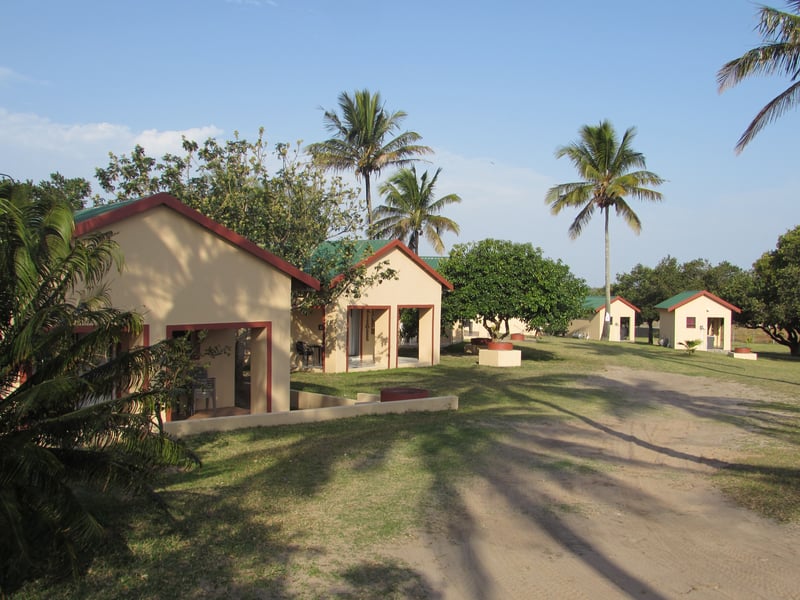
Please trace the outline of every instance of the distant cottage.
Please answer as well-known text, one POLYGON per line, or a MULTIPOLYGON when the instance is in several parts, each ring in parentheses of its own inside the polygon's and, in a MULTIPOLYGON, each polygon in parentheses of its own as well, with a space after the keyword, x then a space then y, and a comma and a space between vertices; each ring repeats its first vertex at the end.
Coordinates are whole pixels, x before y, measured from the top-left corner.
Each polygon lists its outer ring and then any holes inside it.
MULTIPOLYGON (((621 296, 611 296, 611 308, 609 341, 626 341, 631 342, 635 341, 636 314, 641 310, 621 296)), ((590 314, 590 318, 571 321, 568 333, 574 337, 579 337, 597 340, 601 340, 605 314, 605 296, 592 295, 586 297, 583 303, 583 308, 590 314)))
POLYGON ((695 349, 703 351, 730 351, 732 343, 732 312, 740 313, 741 309, 705 290, 682 292, 656 305, 659 316, 660 334, 663 345, 677 349, 681 344, 689 341, 700 340, 701 344, 695 349))

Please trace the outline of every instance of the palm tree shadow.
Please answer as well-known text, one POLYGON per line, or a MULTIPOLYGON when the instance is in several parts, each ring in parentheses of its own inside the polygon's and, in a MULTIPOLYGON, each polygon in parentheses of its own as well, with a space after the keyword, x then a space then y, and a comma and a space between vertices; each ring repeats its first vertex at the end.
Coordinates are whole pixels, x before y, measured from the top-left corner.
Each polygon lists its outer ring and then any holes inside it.
POLYGON ((438 600, 444 596, 429 585, 423 576, 414 570, 399 564, 393 560, 381 562, 366 562, 348 568, 340 572, 339 576, 355 589, 351 591, 340 591, 335 596, 344 600, 350 599, 354 600, 364 598, 364 592, 368 590, 371 598, 397 598, 438 600))

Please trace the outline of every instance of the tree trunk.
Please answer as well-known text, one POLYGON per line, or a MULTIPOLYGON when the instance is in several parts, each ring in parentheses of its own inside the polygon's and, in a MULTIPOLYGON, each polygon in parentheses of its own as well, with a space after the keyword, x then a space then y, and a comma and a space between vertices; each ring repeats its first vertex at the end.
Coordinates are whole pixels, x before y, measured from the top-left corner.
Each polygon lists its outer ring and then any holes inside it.
POLYGON ((653 323, 654 322, 651 318, 646 321, 648 325, 648 342, 651 346, 653 343, 653 330, 654 332, 653 323))
POLYGON ((786 346, 790 349, 791 356, 800 356, 800 330, 796 329, 782 329, 779 327, 762 326, 758 327, 763 331, 776 343, 786 346), (783 335, 782 331, 786 331, 786 335, 783 335))
POLYGON ((409 249, 414 253, 418 255, 419 253, 419 234, 417 230, 414 230, 410 237, 409 244, 409 249))
POLYGON ((370 177, 369 173, 364 173, 365 191, 366 200, 367 220, 367 225, 368 237, 371 237, 372 233, 373 218, 372 211, 371 194, 370 177))
POLYGON ((609 207, 603 209, 605 216, 604 228, 605 234, 605 311, 601 339, 603 341, 609 341, 610 337, 611 304, 610 289, 610 251, 609 228, 609 207))

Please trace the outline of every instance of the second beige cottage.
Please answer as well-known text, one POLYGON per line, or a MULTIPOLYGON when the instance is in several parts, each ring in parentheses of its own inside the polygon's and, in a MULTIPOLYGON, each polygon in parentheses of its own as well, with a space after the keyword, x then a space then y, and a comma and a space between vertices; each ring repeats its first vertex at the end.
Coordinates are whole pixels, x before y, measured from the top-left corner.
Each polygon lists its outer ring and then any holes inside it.
POLYGON ((293 339, 293 363, 295 368, 316 368, 328 373, 338 373, 361 369, 388 369, 409 366, 428 366, 438 364, 440 359, 441 305, 443 290, 452 290, 452 285, 435 270, 400 241, 371 240, 360 243, 361 265, 371 270, 379 266, 393 270, 396 276, 360 290, 358 296, 344 295, 330 305, 305 314, 296 309, 293 313, 292 333, 293 339), (417 344, 401 356, 400 318, 404 311, 412 313, 418 324, 417 344))

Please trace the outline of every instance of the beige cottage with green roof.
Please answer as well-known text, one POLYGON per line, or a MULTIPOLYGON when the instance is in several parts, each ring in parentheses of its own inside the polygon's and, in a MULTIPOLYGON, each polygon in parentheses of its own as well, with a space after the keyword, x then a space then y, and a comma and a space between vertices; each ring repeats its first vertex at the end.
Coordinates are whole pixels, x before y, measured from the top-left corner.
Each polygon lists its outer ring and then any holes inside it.
POLYGON ((368 369, 388 369, 411 366, 428 366, 438 364, 440 359, 441 305, 443 290, 451 290, 453 286, 435 270, 400 241, 372 240, 360 242, 357 246, 358 264, 371 270, 378 266, 394 270, 396 276, 360 290, 358 296, 344 295, 331 304, 306 313, 294 309, 292 317, 292 363, 294 368, 320 369, 327 373, 337 373, 368 369), (418 322, 417 344, 401 349, 400 321, 402 313, 408 311, 418 322))
POLYGON ((739 308, 705 290, 682 292, 656 305, 659 315, 660 335, 662 345, 674 348, 682 348, 682 343, 698 340, 701 342, 696 349, 702 351, 730 351, 732 343, 732 312, 741 313, 739 308))
MULTIPOLYGON (((605 297, 598 295, 586 296, 582 306, 588 314, 588 318, 575 320, 571 322, 568 334, 575 337, 597 340, 601 340, 605 314, 605 297)), ((609 341, 624 341, 631 342, 635 341, 636 314, 641 310, 621 296, 612 296, 609 337, 609 341)))

